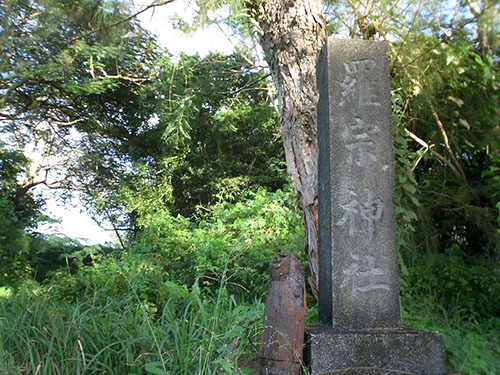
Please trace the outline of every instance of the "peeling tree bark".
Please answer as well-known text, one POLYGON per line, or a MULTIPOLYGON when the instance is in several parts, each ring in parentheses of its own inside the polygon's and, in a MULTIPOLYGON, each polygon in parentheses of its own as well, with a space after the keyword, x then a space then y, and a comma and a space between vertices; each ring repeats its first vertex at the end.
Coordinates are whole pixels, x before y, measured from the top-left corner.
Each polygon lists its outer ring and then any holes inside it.
POLYGON ((317 299, 318 265, 318 227, 317 204, 317 167, 318 149, 316 123, 316 108, 318 97, 316 86, 316 56, 326 40, 327 35, 325 21, 322 15, 322 2, 318 0, 263 0, 258 7, 255 18, 260 28, 260 43, 266 56, 277 89, 280 112, 281 135, 284 143, 288 171, 293 181, 295 191, 301 202, 304 214, 305 236, 305 249, 309 259, 310 274, 309 283, 317 299))

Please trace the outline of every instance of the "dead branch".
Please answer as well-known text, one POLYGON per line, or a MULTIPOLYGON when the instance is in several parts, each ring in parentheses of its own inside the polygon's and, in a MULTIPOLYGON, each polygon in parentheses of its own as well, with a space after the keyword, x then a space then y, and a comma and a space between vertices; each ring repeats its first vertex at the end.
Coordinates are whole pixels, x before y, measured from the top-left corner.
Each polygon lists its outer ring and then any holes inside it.
POLYGON ((444 141, 445 148, 450 156, 450 159, 459 175, 459 177, 465 185, 468 185, 467 179, 465 174, 452 149, 449 143, 449 139, 445 130, 444 126, 437 113, 432 103, 429 102, 432 114, 437 124, 444 141))
POLYGON ((463 179, 460 173, 452 163, 439 153, 433 149, 434 145, 430 145, 426 142, 407 129, 405 129, 405 131, 410 137, 411 138, 421 145, 427 150, 434 154, 438 159, 439 160, 449 167, 453 172, 459 179, 463 179))

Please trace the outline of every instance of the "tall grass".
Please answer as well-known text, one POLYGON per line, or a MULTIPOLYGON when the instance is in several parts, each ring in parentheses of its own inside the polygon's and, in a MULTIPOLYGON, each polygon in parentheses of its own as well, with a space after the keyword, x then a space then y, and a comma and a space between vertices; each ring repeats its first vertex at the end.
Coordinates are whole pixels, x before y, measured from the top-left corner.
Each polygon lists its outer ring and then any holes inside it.
POLYGON ((438 332, 444 336, 447 361, 448 375, 500 375, 500 318, 495 316, 487 316, 473 315, 468 308, 459 306, 444 308, 438 297, 439 290, 430 291, 423 288, 420 294, 402 294, 402 318, 404 326, 425 331, 438 332))
POLYGON ((249 351, 250 340, 254 340, 257 333, 256 327, 247 325, 261 315, 263 306, 258 303, 250 305, 236 305, 235 300, 226 294, 224 288, 220 288, 216 297, 202 297, 194 287, 182 304, 179 299, 171 299, 160 312, 151 312, 132 295, 124 296, 118 301, 111 300, 103 305, 91 300, 62 305, 47 295, 38 295, 27 292, 3 300, 0 304, 0 370, 2 374, 16 375, 21 374, 51 375, 64 374, 128 374, 185 375, 237 374, 244 373, 242 360, 249 351))
POLYGON ((420 300, 410 300, 403 297, 403 307, 402 316, 404 325, 411 328, 440 333, 444 336, 448 370, 450 375, 495 375, 500 374, 500 319, 496 317, 477 319, 470 319, 470 315, 459 309, 449 311, 440 307, 436 300, 427 296, 420 296, 420 300))

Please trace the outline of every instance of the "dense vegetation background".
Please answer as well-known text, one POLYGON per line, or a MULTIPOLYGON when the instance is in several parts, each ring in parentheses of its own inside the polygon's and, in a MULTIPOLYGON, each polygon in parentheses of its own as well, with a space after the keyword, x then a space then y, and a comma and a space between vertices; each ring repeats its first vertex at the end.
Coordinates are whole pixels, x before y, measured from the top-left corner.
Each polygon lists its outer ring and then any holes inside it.
MULTIPOLYGON (((304 263, 302 214, 287 176, 269 72, 254 62, 251 32, 246 34, 245 44, 232 55, 172 56, 135 20, 125 3, 115 1, 5 0, 0 3, 0 269, 0 374, 245 374, 256 357, 269 260, 274 252, 295 252, 304 263), (73 239, 37 234, 37 225, 50 219, 41 214, 44 202, 33 190, 40 184, 66 195, 81 193, 85 207, 96 219, 111 224, 121 240, 117 245, 88 246, 73 239)), ((403 322, 406 326, 444 333, 450 374, 498 374, 500 370, 500 162, 499 6, 493 2, 460 2, 450 9, 450 2, 426 1, 398 6, 383 2, 370 2, 325 2, 325 12, 332 35, 347 29, 353 37, 373 33, 390 42, 393 103, 400 278, 403 322)), ((245 3, 223 10, 225 21, 233 30, 243 33, 252 25, 244 15, 245 3)), ((193 25, 179 21, 182 28, 209 21, 205 16, 222 3, 205 1, 193 25)), ((315 300, 309 296, 308 323, 315 323, 315 300)))

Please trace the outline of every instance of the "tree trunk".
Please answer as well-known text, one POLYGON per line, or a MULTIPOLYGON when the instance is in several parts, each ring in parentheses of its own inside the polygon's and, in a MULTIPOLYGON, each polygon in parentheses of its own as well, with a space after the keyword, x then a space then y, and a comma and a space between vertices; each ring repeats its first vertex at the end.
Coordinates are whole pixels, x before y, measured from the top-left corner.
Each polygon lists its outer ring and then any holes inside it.
POLYGON ((318 97, 316 86, 316 58, 327 37, 326 26, 322 13, 322 2, 318 0, 263 0, 260 4, 255 16, 260 28, 260 41, 277 88, 280 112, 281 135, 284 143, 288 171, 292 179, 295 191, 301 202, 304 214, 305 236, 305 249, 309 259, 310 274, 309 283, 316 298, 318 281, 318 227, 317 204, 317 170, 318 148, 316 124, 316 109, 318 97))
POLYGON ((477 32, 477 37, 479 44, 479 52, 483 58, 491 52, 492 44, 490 40, 490 30, 491 26, 498 16, 498 8, 496 8, 493 1, 487 0, 480 1, 472 0, 468 0, 467 2, 469 9, 476 19, 477 32))

